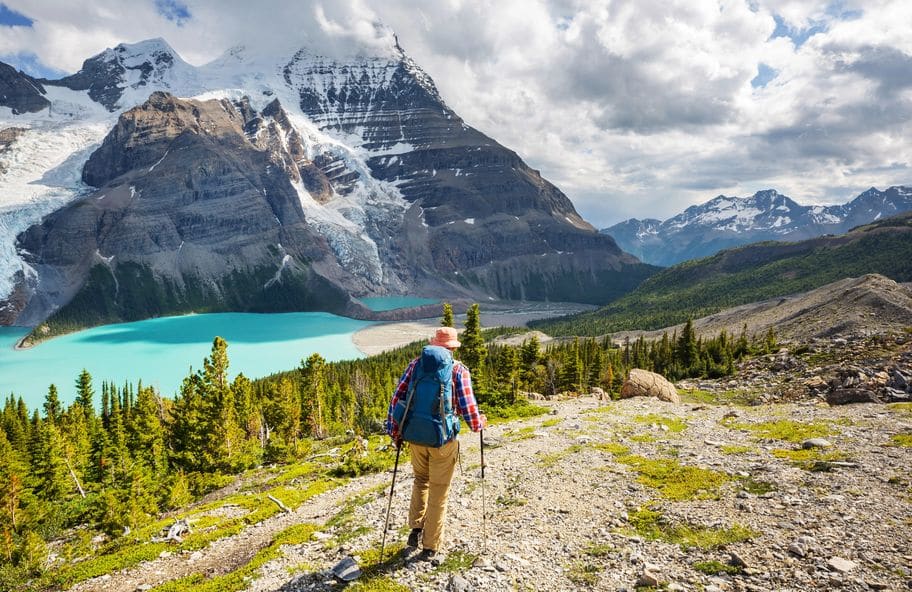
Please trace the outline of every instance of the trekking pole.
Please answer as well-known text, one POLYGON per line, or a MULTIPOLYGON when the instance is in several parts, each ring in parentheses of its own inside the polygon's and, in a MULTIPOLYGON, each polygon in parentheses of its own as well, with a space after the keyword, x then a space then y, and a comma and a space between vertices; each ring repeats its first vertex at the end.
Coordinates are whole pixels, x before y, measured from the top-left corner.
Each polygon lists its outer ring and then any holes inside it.
POLYGON ((483 506, 483 553, 486 553, 486 544, 487 540, 486 533, 486 507, 485 484, 485 480, 484 476, 485 472, 484 445, 483 430, 479 430, 480 438, 481 471, 482 496, 483 506))
POLYGON ((390 492, 386 516, 386 520, 384 526, 381 547, 379 564, 383 565, 385 545, 390 516, 392 500, 396 479, 402 443, 400 439, 396 444, 396 457, 394 466, 394 470, 390 492))

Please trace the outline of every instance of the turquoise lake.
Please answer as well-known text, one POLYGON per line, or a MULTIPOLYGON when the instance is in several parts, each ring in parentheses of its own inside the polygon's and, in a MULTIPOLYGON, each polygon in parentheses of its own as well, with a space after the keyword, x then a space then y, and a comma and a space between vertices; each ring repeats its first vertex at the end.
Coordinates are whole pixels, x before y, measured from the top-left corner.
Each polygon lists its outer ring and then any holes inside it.
POLYGON ((322 313, 250 314, 227 313, 158 318, 139 322, 103 326, 55 338, 27 350, 15 351, 14 344, 27 333, 27 329, 0 327, 0 394, 4 399, 11 393, 23 397, 31 410, 42 405, 49 384, 56 383, 62 400, 67 404, 75 398, 74 381, 84 367, 92 374, 97 394, 103 379, 120 384, 129 381, 155 385, 165 396, 173 396, 191 367, 200 369, 215 336, 221 336, 227 341, 231 378, 241 372, 253 378, 297 367, 302 359, 317 351, 328 360, 362 358, 351 339, 354 332, 373 323, 322 313))
POLYGON ((437 303, 441 301, 436 299, 422 298, 407 296, 385 296, 381 297, 360 298, 359 301, 372 311, 383 311, 401 308, 411 307, 437 303))

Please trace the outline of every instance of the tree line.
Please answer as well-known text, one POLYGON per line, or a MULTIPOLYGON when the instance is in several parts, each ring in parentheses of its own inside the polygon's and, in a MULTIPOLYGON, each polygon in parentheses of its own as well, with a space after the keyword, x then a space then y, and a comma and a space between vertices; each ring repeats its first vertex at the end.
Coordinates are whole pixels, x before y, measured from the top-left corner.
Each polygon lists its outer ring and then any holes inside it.
MULTIPOLYGON (((75 525, 87 524, 113 538, 152 521, 159 513, 186 505, 225 480, 221 478, 264 463, 291 462, 307 456, 314 440, 343 434, 360 435, 381 432, 392 392, 408 362, 421 351, 422 342, 363 359, 329 363, 317 352, 304 359, 297 369, 253 381, 241 374, 229 380, 228 344, 218 336, 199 370, 189 372, 175 397, 168 399, 151 386, 101 382, 99 394, 92 376, 85 370, 76 378, 76 400, 64 407, 53 384, 49 387, 42 408, 29 410, 21 398, 7 397, 0 415, 0 571, 0 585, 40 573, 49 557, 47 543, 75 525)), ((588 393, 594 386, 616 393, 630 367, 659 371, 673 380, 690 376, 716 376, 731 373, 736 359, 775 346, 774 336, 752 343, 744 331, 737 339, 724 333, 713 339, 697 338, 689 321, 681 333, 651 341, 640 339, 618 346, 609 339, 577 338, 543 346, 534 336, 517 346, 487 344, 477 304, 469 308, 457 355, 471 370, 480 405, 486 413, 509 412, 511 406, 527 405, 525 393, 588 393)), ((452 307, 445 304, 442 324, 454 326, 452 307)))

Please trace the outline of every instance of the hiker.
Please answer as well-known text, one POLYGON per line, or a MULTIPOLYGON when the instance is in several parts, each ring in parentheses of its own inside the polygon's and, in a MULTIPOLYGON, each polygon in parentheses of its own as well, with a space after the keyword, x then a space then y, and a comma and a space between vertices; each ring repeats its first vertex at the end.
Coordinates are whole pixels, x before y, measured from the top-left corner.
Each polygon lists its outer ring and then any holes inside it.
POLYGON ((421 538, 422 551, 417 558, 426 561, 439 562, 449 488, 459 454, 458 432, 460 424, 457 412, 474 432, 481 430, 487 425, 486 417, 479 412, 472 388, 469 369, 461 362, 453 360, 452 353, 460 345, 455 328, 441 326, 420 355, 411 361, 402 376, 390 404, 386 430, 399 447, 404 440, 410 443, 414 480, 409 515, 410 533, 407 540, 407 546, 417 547, 421 538))

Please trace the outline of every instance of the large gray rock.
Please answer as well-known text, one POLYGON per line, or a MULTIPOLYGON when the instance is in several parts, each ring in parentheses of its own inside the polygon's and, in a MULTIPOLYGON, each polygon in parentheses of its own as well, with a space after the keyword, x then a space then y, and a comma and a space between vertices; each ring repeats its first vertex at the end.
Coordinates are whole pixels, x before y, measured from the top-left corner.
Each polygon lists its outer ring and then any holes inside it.
POLYGON ((631 369, 627 379, 622 386, 621 393, 621 398, 628 398, 637 396, 654 397, 664 401, 675 403, 680 403, 680 398, 676 389, 672 383, 659 374, 640 369, 631 369))
POLYGON ((837 388, 826 394, 826 402, 831 405, 840 405, 856 403, 882 403, 885 401, 875 391, 867 388, 855 387, 837 388))

